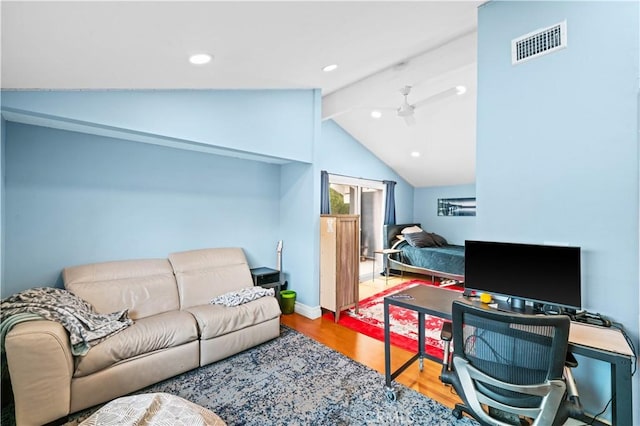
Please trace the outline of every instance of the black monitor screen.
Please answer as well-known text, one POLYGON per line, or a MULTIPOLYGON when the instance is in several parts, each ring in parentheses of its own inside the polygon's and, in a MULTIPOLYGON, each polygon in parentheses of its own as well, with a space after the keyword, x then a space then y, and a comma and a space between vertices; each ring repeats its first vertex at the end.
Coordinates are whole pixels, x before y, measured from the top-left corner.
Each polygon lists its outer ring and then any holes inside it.
POLYGON ((575 309, 581 309, 581 255, 579 247, 554 246, 466 240, 465 245, 465 288, 495 295, 511 297, 512 306, 524 310, 523 301, 527 301, 575 309))

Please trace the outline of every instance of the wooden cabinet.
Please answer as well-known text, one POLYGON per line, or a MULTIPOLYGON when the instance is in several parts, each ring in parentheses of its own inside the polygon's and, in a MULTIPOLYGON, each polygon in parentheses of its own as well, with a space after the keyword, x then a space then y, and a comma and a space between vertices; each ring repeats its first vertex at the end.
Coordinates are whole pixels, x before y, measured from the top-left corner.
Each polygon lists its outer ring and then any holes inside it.
POLYGON ((359 215, 321 215, 320 222, 320 303, 321 307, 334 312, 335 322, 339 320, 341 310, 354 306, 357 311, 359 295, 359 241, 360 219, 359 215))

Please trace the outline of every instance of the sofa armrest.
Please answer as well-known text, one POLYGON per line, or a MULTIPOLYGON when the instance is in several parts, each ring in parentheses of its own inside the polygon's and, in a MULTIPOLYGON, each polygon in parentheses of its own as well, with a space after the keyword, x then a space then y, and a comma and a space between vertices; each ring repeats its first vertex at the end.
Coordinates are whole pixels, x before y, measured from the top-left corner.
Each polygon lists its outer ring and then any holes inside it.
POLYGON ((41 425, 68 415, 71 401, 71 383, 74 363, 68 334, 61 324, 46 320, 38 320, 16 324, 6 337, 5 344, 8 365, 14 397, 16 421, 16 425, 41 425))

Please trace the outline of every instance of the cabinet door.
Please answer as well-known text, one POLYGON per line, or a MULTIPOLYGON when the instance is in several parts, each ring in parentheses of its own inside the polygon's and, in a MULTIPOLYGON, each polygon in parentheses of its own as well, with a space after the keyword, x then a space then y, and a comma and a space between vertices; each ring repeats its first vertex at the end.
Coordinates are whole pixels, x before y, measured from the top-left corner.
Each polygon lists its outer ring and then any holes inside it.
POLYGON ((336 312, 336 261, 337 257, 336 236, 336 218, 332 216, 322 216, 320 223, 320 302, 321 307, 336 312))
POLYGON ((358 298, 358 279, 359 275, 358 246, 359 221, 357 216, 344 217, 339 219, 337 224, 336 259, 337 268, 336 273, 336 304, 339 309, 355 304, 358 298))
POLYGON ((357 310, 358 296, 359 264, 359 215, 321 215, 320 227, 320 306, 335 313, 335 322, 339 320, 340 311, 354 305, 357 310))

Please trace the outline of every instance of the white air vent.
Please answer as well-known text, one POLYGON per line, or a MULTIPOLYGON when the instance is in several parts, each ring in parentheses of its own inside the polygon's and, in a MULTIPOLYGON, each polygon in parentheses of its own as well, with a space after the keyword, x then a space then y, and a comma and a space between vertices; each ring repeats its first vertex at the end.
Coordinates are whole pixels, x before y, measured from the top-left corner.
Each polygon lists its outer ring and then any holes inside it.
POLYGON ((514 65, 536 57, 538 57, 567 47, 567 31, 566 20, 562 22, 547 28, 537 30, 520 37, 512 40, 512 64, 514 65))

